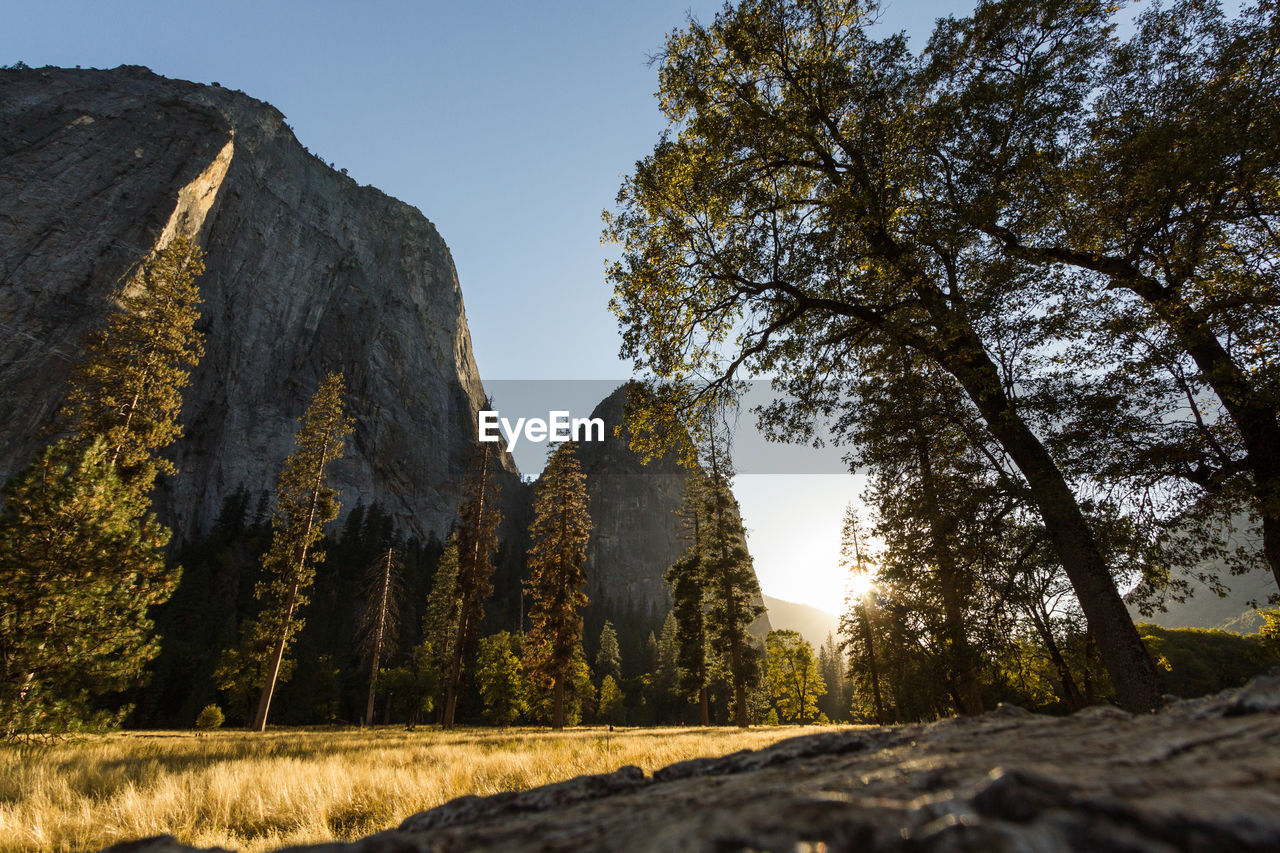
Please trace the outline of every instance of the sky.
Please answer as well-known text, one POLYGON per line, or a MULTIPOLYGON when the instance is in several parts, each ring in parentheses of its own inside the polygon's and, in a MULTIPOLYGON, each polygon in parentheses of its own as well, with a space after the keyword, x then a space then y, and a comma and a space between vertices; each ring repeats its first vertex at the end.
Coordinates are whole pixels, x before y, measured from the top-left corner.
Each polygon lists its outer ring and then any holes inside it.
MULTIPOLYGON (((602 210, 610 208, 625 173, 651 149, 666 124, 654 99, 658 70, 649 60, 690 13, 709 22, 721 3, 692 0, 493 2, 322 2, 88 2, 0 0, 0 63, 108 68, 123 64, 143 65, 166 76, 239 89, 282 110, 301 143, 363 184, 369 184, 422 210, 449 244, 460 279, 478 367, 486 387, 522 380, 600 380, 617 385, 631 375, 631 366, 617 358, 620 341, 603 270, 612 250, 600 243, 602 210)), ((792 473, 742 473, 734 483, 764 594, 839 612, 846 579, 836 566, 843 509, 864 487, 861 478, 845 474, 837 452, 758 469, 792 473)), ((918 50, 939 15, 967 13, 971 3, 897 0, 883 8, 880 31, 905 31, 918 50)), ((536 473, 541 455, 516 454, 524 474, 536 473)))

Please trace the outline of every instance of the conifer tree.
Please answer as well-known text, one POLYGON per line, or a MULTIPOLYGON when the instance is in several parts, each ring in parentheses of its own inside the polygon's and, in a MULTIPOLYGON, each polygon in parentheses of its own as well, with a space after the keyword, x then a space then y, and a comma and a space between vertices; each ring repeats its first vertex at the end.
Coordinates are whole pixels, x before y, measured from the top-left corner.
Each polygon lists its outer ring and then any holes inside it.
POLYGON ((586 477, 581 471, 574 442, 565 442, 552 452, 535 494, 534 519, 530 528, 531 543, 528 554, 530 577, 525 585, 532 598, 530 616, 532 627, 526 646, 527 668, 544 686, 550 685, 552 697, 551 725, 558 730, 565 725, 565 693, 582 633, 581 610, 586 604, 584 567, 591 526, 587 508, 586 477))
POLYGON ((485 717, 495 725, 504 726, 512 725, 528 710, 525 679, 518 654, 519 648, 519 638, 505 631, 481 639, 478 646, 476 672, 476 681, 485 710, 485 717))
POLYGON ((175 471, 158 453, 177 437, 181 392, 202 353, 201 336, 195 329, 200 299, 195 280, 203 269, 199 248, 180 236, 142 263, 102 328, 87 339, 83 360, 72 371, 67 397, 54 421, 66 434, 43 451, 5 490, 0 524, 0 733, 8 737, 75 728, 93 721, 110 723, 112 716, 95 710, 93 698, 131 686, 157 651, 148 610, 169 598, 176 585, 180 569, 167 567, 163 552, 170 534, 152 515, 150 494, 156 475, 175 471))
POLYGON ((758 584, 747 548, 738 506, 730 488, 731 467, 724 447, 718 444, 713 430, 709 443, 707 457, 709 475, 704 494, 704 508, 706 531, 703 553, 708 632, 711 648, 715 651, 730 679, 734 692, 734 719, 739 728, 748 726, 747 693, 759 678, 759 656, 757 648, 751 645, 748 628, 763 611, 758 584))
POLYGON ((672 590, 673 606, 676 633, 677 689, 685 698, 697 697, 701 710, 702 725, 709 725, 709 714, 707 688, 710 678, 708 669, 705 578, 702 573, 703 561, 699 553, 691 551, 681 556, 668 570, 665 577, 672 590))
POLYGON ((403 596, 402 572, 403 566, 402 559, 394 546, 389 546, 366 570, 364 595, 365 607, 357 634, 362 664, 370 669, 370 679, 364 723, 372 725, 374 718, 374 706, 379 668, 382 662, 395 652, 399 636, 399 603, 403 596))
MULTIPOLYGON (((854 598, 847 602, 847 612, 842 616, 841 631, 846 638, 846 649, 852 644, 860 647, 864 656, 862 663, 871 690, 876 721, 880 726, 886 723, 880 683, 880 670, 876 652, 875 641, 868 614, 866 602, 863 598, 854 598)), ((842 537, 841 562, 849 573, 865 577, 870 571, 870 555, 866 549, 865 535, 856 510, 851 503, 846 508, 842 537)), ((851 660, 851 667, 856 665, 851 660)))
POLYGON ((103 328, 88 337, 83 360, 73 369, 69 393, 56 421, 73 432, 82 446, 102 437, 108 448, 108 464, 115 468, 121 484, 141 495, 148 495, 157 474, 174 474, 175 467, 157 454, 182 434, 177 419, 190 372, 203 355, 202 335, 195 330, 201 299, 195 281, 204 269, 201 250, 187 236, 180 235, 143 262, 120 296, 119 309, 112 313, 103 328))
POLYGON ((493 444, 480 445, 459 513, 458 540, 458 568, 455 588, 457 623, 450 651, 451 656, 445 671, 445 699, 442 721, 444 728, 453 727, 457 701, 465 679, 464 663, 472 656, 484 615, 484 603, 492 593, 493 556, 497 549, 497 528, 501 520, 498 483, 496 478, 498 463, 493 444))
MULTIPOLYGON (((435 571, 422 620, 422 634, 431 645, 433 666, 443 683, 443 676, 453 659, 453 651, 457 636, 459 611, 459 601, 457 595, 458 559, 458 547, 456 534, 450 534, 435 571)), ((439 696, 440 708, 444 709, 443 696, 439 696)))
POLYGON ((6 488, 4 512, 0 517, 0 733, 6 739, 116 722, 118 718, 95 709, 92 698, 130 686, 158 650, 147 609, 167 599, 176 583, 176 571, 167 571, 163 552, 169 533, 149 514, 141 515, 138 497, 120 483, 110 462, 111 451, 100 438, 85 448, 63 440, 50 447, 6 488))
POLYGON ((828 690, 826 694, 818 699, 819 710, 834 722, 847 719, 849 705, 849 697, 847 689, 843 654, 837 644, 833 633, 829 633, 818 651, 818 672, 828 690))
POLYGON ((595 661, 597 675, 601 677, 612 676, 616 682, 621 681, 621 657, 616 630, 610 621, 606 620, 602 629, 595 661))
POLYGON ((599 704, 598 713, 600 721, 613 725, 621 725, 625 719, 624 695, 613 676, 606 674, 602 679, 599 694, 599 704))
POLYGON ((301 421, 295 440, 297 448, 284 464, 276 490, 276 506, 272 518, 273 542, 262 562, 271 579, 258 584, 254 594, 264 607, 257 620, 257 630, 270 648, 266 677, 253 723, 254 730, 264 732, 281 665, 291 641, 303 625, 297 615, 307 601, 307 592, 315 577, 315 567, 324 557, 315 547, 323 535, 324 526, 338 517, 337 492, 326 484, 327 467, 342 456, 344 443, 354 427, 343 402, 344 386, 342 373, 330 373, 321 383, 301 421))

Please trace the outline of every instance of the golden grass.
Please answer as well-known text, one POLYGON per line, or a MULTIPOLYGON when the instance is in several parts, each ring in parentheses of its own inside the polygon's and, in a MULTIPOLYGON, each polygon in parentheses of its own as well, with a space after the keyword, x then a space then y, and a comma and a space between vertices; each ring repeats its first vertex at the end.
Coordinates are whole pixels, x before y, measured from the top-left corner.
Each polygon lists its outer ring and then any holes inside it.
POLYGON ((394 826, 411 814, 463 795, 525 789, 587 773, 608 772, 631 763, 648 772, 683 759, 761 747, 808 730, 791 727, 770 727, 747 730, 687 728, 608 730, 586 727, 557 733, 539 729, 440 729, 276 730, 262 735, 229 731, 201 735, 179 732, 129 732, 83 738, 44 747, 0 747, 0 853, 95 850, 118 841, 167 832, 194 846, 221 846, 253 853, 284 845, 354 838, 394 826))

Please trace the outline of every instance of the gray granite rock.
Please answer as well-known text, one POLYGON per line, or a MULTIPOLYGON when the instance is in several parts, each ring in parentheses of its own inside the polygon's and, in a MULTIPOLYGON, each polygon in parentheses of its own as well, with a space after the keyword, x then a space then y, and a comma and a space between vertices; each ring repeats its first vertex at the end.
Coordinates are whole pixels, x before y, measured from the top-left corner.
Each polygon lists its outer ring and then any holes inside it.
MULTIPOLYGON (((589 510, 593 523, 585 571, 588 580, 587 595, 592 602, 608 602, 605 606, 651 608, 660 615, 670 607, 670 591, 663 578, 668 567, 679 558, 685 548, 679 513, 683 504, 686 480, 691 474, 673 455, 646 463, 630 447, 625 427, 620 435, 607 430, 604 442, 582 442, 577 450, 587 481, 589 510)), ((597 405, 590 417, 602 419, 606 425, 623 424, 628 393, 633 386, 621 386, 597 405)), ((771 628, 767 614, 762 614, 750 627, 750 632, 762 640, 771 628)))
POLYGON ((184 437, 171 449, 182 475, 165 481, 159 507, 181 537, 205 530, 216 518, 224 498, 241 486, 258 493, 272 488, 304 406, 326 370, 345 371, 357 430, 334 474, 345 508, 378 499, 408 531, 440 533, 452 522, 483 391, 472 352, 459 285, 448 248, 432 224, 417 210, 335 171, 300 145, 278 110, 238 92, 162 78, 142 68, 122 67, 109 71, 42 69, 0 71, 0 339, 0 481, 31 459, 65 390, 65 378, 86 334, 101 323, 122 281, 141 257, 179 232, 196 235, 208 253, 201 289, 206 354, 184 399, 184 437))

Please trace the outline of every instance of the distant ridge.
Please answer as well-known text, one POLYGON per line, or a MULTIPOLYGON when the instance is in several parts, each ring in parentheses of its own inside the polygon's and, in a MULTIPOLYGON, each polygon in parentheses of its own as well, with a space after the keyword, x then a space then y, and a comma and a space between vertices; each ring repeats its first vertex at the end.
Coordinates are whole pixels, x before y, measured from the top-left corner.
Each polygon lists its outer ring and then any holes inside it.
POLYGON ((829 633, 838 634, 839 617, 816 607, 782 600, 765 595, 763 599, 768 611, 769 622, 774 629, 786 629, 798 631, 803 638, 816 647, 823 643, 829 633))

